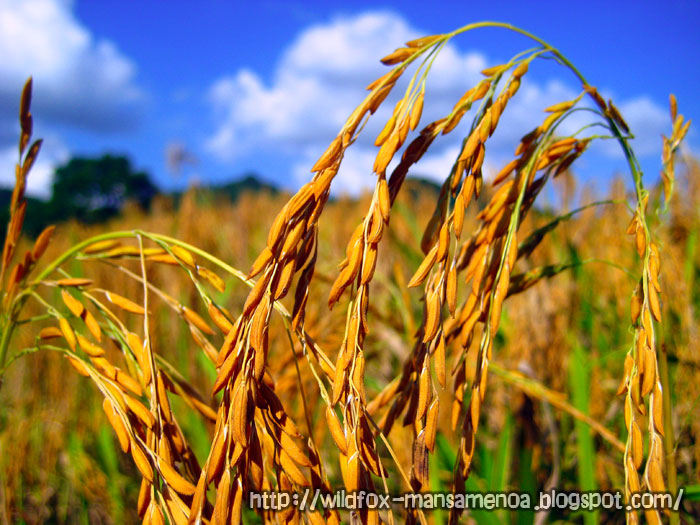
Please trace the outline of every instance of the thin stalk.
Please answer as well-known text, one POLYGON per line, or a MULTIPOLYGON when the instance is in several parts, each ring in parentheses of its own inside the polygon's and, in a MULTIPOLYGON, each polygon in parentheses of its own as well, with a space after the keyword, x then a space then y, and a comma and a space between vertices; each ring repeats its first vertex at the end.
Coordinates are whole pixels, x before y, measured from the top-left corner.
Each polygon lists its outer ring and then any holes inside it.
POLYGON ((74 245, 47 265, 28 286, 15 297, 3 324, 2 334, 0 338, 0 389, 2 385, 2 375, 4 371, 11 339, 15 329, 18 323, 16 319, 27 299, 39 284, 63 264, 69 260, 86 247, 101 241, 128 238, 137 238, 141 235, 157 242, 159 241, 179 246, 188 250, 215 264, 247 283, 249 281, 243 273, 204 251, 181 241, 166 236, 144 232, 137 230, 130 231, 119 231, 102 234, 91 237, 74 245))
MULTIPOLYGON (((624 154, 633 179, 637 202, 637 217, 640 225, 644 230, 646 242, 643 257, 643 276, 642 281, 644 296, 644 307, 649 308, 648 302, 649 292, 649 276, 648 276, 651 252, 651 237, 645 214, 644 205, 645 198, 648 194, 643 185, 641 169, 627 138, 623 135, 617 123, 605 113, 604 116, 612 133, 619 143, 624 154)), ((559 51, 544 41, 526 31, 509 24, 494 22, 484 22, 480 24, 466 26, 454 32, 456 34, 467 31, 476 27, 502 27, 523 35, 541 44, 556 56, 560 62, 571 70, 584 85, 588 85, 586 79, 568 59, 559 51)), ((659 373, 659 381, 661 385, 662 392, 670 392, 670 386, 668 380, 668 375, 659 373)), ((662 351, 657 351, 657 367, 661 358, 662 351)), ((632 404, 629 387, 626 402, 632 404)), ((630 439, 628 435, 627 449, 630 447, 630 439)), ((630 452, 626 449, 625 456, 630 452)), ((630 518, 628 513, 627 519, 629 523, 630 518)), ((652 333, 652 343, 655 341, 652 333)), ((649 404, 653 404, 652 397, 649 404)), ((628 482, 626 478, 626 487, 628 482)), ((674 465, 671 470, 675 469, 674 465)))
POLYGON ((2 336, 0 340, 0 389, 2 388, 4 372, 5 370, 5 364, 10 341, 16 325, 12 318, 11 313, 6 319, 3 328, 2 336))
POLYGON ((620 452, 624 452, 625 446, 613 433, 593 418, 582 412, 568 402, 562 394, 548 388, 541 383, 525 376, 520 373, 506 369, 491 361, 490 368, 495 375, 502 378, 506 382, 518 388, 524 392, 542 401, 545 401, 558 408, 566 412, 576 419, 586 424, 610 444, 620 452))
MULTIPOLYGON (((675 440, 672 416, 672 408, 671 391, 662 385, 663 400, 663 414, 665 435, 664 444, 667 474, 668 490, 675 495, 678 489, 676 464, 675 461, 675 440)), ((666 344, 662 342, 659 354, 659 370, 660 380, 663 385, 670 385, 666 344)), ((670 518, 671 525, 676 525, 680 523, 679 513, 671 511, 670 518)))

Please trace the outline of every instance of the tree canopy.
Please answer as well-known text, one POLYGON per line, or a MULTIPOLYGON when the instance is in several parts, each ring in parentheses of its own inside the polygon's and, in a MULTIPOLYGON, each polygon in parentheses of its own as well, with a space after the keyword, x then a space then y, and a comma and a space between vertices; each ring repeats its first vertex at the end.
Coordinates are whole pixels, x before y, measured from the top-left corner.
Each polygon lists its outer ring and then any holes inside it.
POLYGON ((74 158, 56 170, 54 179, 52 195, 50 202, 52 220, 57 221, 70 217, 74 217, 83 222, 100 222, 118 214, 125 202, 130 200, 138 202, 142 207, 148 207, 153 196, 157 193, 157 189, 150 180, 146 173, 134 171, 128 158, 121 156, 105 155, 97 159, 85 158, 74 158))

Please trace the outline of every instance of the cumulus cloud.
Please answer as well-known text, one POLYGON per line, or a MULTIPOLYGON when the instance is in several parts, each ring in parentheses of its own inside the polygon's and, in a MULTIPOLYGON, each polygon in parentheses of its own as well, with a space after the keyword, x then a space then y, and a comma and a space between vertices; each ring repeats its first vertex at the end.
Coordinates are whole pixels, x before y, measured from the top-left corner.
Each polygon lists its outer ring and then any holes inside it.
POLYGON ((34 76, 35 95, 33 102, 34 112, 47 122, 74 125, 98 132, 128 129, 137 123, 144 95, 135 82, 136 66, 109 41, 96 39, 73 15, 71 3, 64 0, 3 0, 0 5, 0 116, 4 120, 15 116, 21 87, 28 76, 34 76))
POLYGON ((646 96, 640 96, 623 102, 619 108, 621 113, 632 130, 636 134, 632 144, 638 155, 645 156, 656 154, 660 151, 661 142, 660 137, 662 133, 666 134, 670 133, 670 118, 667 110, 662 108, 646 96))
POLYGON ((20 93, 25 80, 31 75, 34 79, 33 86, 32 112, 35 116, 35 131, 46 139, 38 160, 33 169, 28 183, 28 193, 41 197, 49 197, 54 167, 68 158, 68 152, 64 144, 53 136, 57 126, 71 126, 95 133, 126 131, 138 124, 145 97, 135 80, 136 68, 133 62, 122 54, 110 41, 96 39, 72 14, 72 2, 65 0, 1 0, 0 5, 0 116, 0 186, 14 186, 14 165, 16 161, 16 143, 19 132, 17 117, 20 93))
MULTIPOLYGON (((309 179, 309 168, 334 136, 344 121, 365 95, 361 88, 388 70, 377 61, 403 42, 424 34, 395 13, 382 11, 337 18, 304 30, 282 55, 270 82, 266 82, 258 73, 249 69, 239 70, 214 82, 207 95, 216 121, 205 147, 223 162, 231 162, 243 155, 254 153, 285 156, 290 160, 293 180, 298 184, 309 179)), ((488 146, 487 167, 497 169, 509 159, 519 138, 544 118, 542 110, 551 104, 576 97, 580 89, 557 81, 548 81, 528 75, 516 97, 512 100, 497 131, 488 146)), ((427 83, 424 122, 444 116, 465 90, 481 78, 480 71, 495 62, 479 51, 463 51, 451 44, 444 48, 434 63, 427 83)), ((346 155, 335 184, 335 190, 353 193, 374 184, 371 169, 376 150, 372 143, 393 105, 391 98, 370 122, 358 141, 346 155)), ((640 97, 617 104, 637 135, 638 155, 657 154, 660 146, 658 137, 667 124, 666 113, 647 97, 640 97)), ((467 130, 469 119, 465 118, 460 130, 436 142, 433 151, 418 163, 413 172, 438 180, 444 179, 458 153, 459 140, 467 130)), ((584 112, 573 116, 561 130, 571 134, 591 120, 584 112)), ((603 157, 620 158, 619 147, 599 147, 595 153, 603 157)), ((406 84, 395 87, 394 100, 403 93, 406 84)))
POLYGON ((313 27, 302 33, 283 55, 271 85, 267 86, 256 72, 244 69, 216 81, 209 91, 209 98, 216 114, 221 116, 217 128, 208 142, 209 149, 223 159, 231 159, 249 147, 275 143, 275 147, 290 150, 311 145, 317 146, 335 135, 353 107, 359 103, 364 95, 360 89, 383 72, 383 67, 377 61, 377 53, 392 51, 386 48, 387 42, 400 42, 418 35, 402 20, 387 13, 371 13, 348 19, 339 18, 329 24, 313 27))

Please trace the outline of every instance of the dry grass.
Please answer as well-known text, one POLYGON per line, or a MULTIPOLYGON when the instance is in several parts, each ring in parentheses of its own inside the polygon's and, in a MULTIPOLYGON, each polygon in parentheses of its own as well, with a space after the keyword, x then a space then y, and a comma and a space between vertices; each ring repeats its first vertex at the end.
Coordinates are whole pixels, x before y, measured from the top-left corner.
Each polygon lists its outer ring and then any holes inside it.
MULTIPOLYGON (((531 487, 567 486, 560 478, 562 460, 573 456, 580 464, 567 487, 622 489, 626 492, 674 490, 697 474, 699 450, 689 439, 700 432, 683 418, 692 413, 696 387, 678 381, 696 365, 677 366, 675 406, 672 410, 668 361, 659 341, 662 334, 678 362, 697 359, 686 350, 693 335, 695 253, 681 252, 698 229, 696 180, 686 180, 692 189, 673 201, 674 160, 688 127, 672 105, 672 134, 664 142, 665 199, 673 211, 669 224, 658 223, 655 212, 660 196, 645 189, 628 141, 629 129, 611 101, 605 102, 558 50, 544 44, 486 72, 482 81, 469 88, 447 116, 419 127, 432 53, 476 23, 453 33, 412 41, 382 60, 394 68, 376 82, 313 168, 313 178, 286 202, 265 196, 249 197, 236 206, 202 206, 191 192, 176 212, 162 201, 148 217, 132 211, 108 233, 74 225, 43 233, 19 263, 10 264, 21 245, 25 179, 41 144, 31 146, 30 83, 25 89, 21 107, 20 162, 2 264, 3 323, 0 363, 11 408, 3 424, 3 448, 24 444, 27 459, 5 464, 5 513, 41 522, 45 508, 70 508, 40 494, 37 501, 17 496, 22 486, 52 487, 51 481, 27 478, 26 466, 34 461, 45 472, 58 465, 78 478, 100 469, 92 462, 60 457, 74 429, 107 420, 123 453, 131 455, 133 467, 112 459, 112 475, 124 471, 142 480, 137 494, 94 474, 81 488, 85 501, 124 499, 131 504, 89 515, 96 521, 132 521, 137 513, 144 523, 235 522, 254 516, 244 505, 249 491, 377 491, 474 490, 482 434, 489 449, 500 429, 516 427, 521 450, 536 448, 529 469, 521 455, 518 468, 534 477, 531 487), (559 124, 584 104, 591 108, 609 134, 629 156, 634 191, 630 226, 624 192, 564 216, 546 216, 535 205, 545 187, 572 187, 570 167, 597 136, 558 136, 559 124), (481 170, 492 133, 532 63, 552 57, 581 80, 580 96, 547 109, 541 122, 516 145, 514 159, 486 184, 481 170), (344 156, 369 119, 413 63, 420 64, 377 140, 375 191, 356 202, 329 202, 330 188, 344 156), (463 118, 470 116, 461 151, 436 198, 409 195, 408 171, 442 134, 456 133, 463 118), (37 458, 20 409, 36 391, 61 400, 61 412, 37 458), (95 385, 101 399, 82 407, 62 389, 83 387, 55 359, 28 357, 37 367, 5 369, 19 357, 40 350, 52 350, 95 385), (558 436, 574 422, 595 431, 597 448, 568 455, 556 451, 569 444, 558 436), (266 235, 254 219, 281 208, 266 235), (585 376, 574 359, 588 345, 585 376), (570 370, 572 399, 562 396, 570 370), (609 348, 623 348, 607 366, 609 348), (235 268, 253 259, 248 275, 235 268), (593 339, 599 328, 606 334, 604 344, 593 339), (590 476, 580 463, 596 461, 590 476), (634 242, 619 242, 626 227, 634 242), (395 155, 401 157, 391 173, 386 171, 395 155), (426 225, 419 243, 416 222, 426 225), (92 406, 101 404, 105 417, 97 416, 92 406), (600 261, 616 261, 622 272, 600 261)), ((292 507, 280 512, 258 511, 264 522, 423 522, 442 518, 422 511, 298 511, 292 507)), ((593 442, 590 434, 575 427, 571 439, 593 442)), ((490 484, 495 491, 518 486, 503 480, 490 484)), ((655 524, 663 515, 651 510, 644 517, 655 524)), ((46 425, 49 415, 31 414, 46 425)))

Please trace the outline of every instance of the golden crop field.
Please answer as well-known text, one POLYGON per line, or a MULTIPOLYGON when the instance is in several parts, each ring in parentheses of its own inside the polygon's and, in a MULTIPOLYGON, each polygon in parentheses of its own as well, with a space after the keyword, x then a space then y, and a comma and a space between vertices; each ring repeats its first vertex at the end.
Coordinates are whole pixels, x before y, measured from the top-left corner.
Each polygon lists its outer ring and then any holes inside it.
POLYGON ((624 523, 691 523, 700 517, 700 322, 700 165, 680 149, 688 127, 672 96, 659 185, 644 185, 623 117, 557 49, 540 40, 505 64, 489 68, 442 119, 425 123, 421 117, 432 55, 466 29, 410 41, 382 60, 390 68, 368 88, 368 96, 348 118, 297 194, 246 193, 233 204, 204 189, 191 188, 178 203, 158 196, 147 213, 134 205, 107 223, 89 225, 71 221, 48 228, 35 239, 22 234, 23 220, 33 213, 23 194, 41 143, 32 141, 31 81, 25 87, 20 108, 20 157, 3 252, 0 357, 0 522, 17 523, 624 523), (626 502, 639 493, 685 493, 676 510, 497 509, 391 508, 252 508, 252 494, 275 491, 296 495, 332 494, 344 489, 346 494, 436 494, 618 491, 626 502), (552 58, 580 80, 580 95, 550 107, 514 147, 514 158, 492 179, 481 175, 491 136, 533 61, 552 58), (376 141, 375 189, 357 198, 331 197, 331 185, 346 152, 402 75, 412 79, 376 141), (560 135, 560 124, 584 106, 592 111, 599 125, 629 159, 629 172, 606 194, 576 178, 576 161, 599 135, 560 135), (453 168, 439 188, 411 178, 411 170, 439 135, 453 132, 464 116, 467 130, 453 168), (556 196, 557 206, 547 205, 547 193, 556 196))

